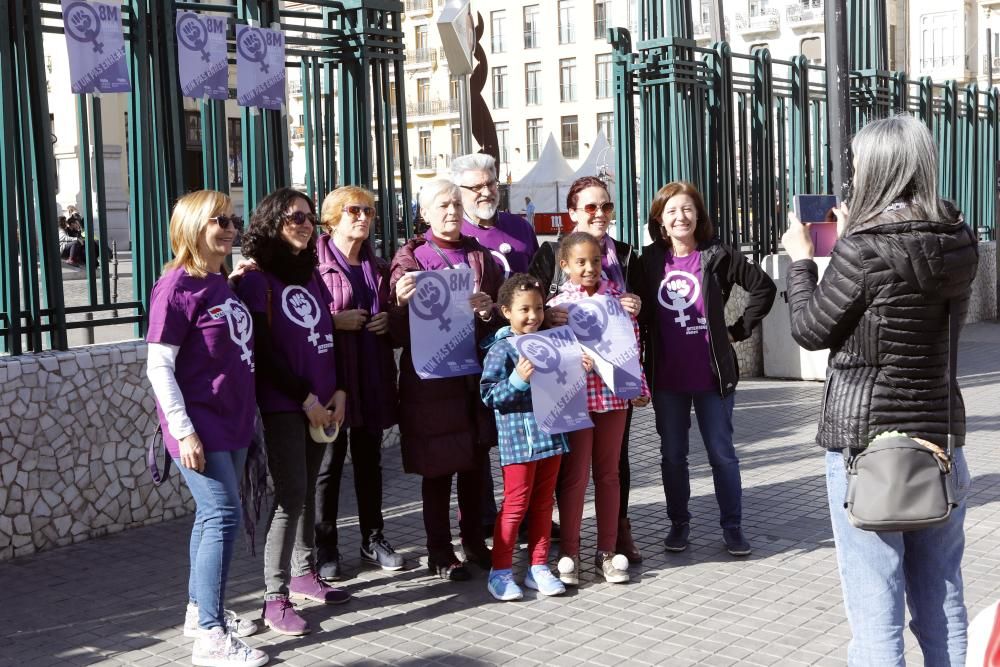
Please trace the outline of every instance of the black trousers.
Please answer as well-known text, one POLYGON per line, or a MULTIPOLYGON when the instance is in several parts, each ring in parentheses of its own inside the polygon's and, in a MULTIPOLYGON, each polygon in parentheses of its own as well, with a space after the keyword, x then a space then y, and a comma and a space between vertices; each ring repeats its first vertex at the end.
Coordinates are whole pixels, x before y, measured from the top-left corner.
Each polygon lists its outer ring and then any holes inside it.
POLYGON ((334 552, 338 547, 337 521, 341 480, 349 446, 354 470, 354 484, 359 516, 359 525, 363 544, 375 533, 381 533, 384 527, 382 504, 381 431, 373 432, 363 428, 342 429, 336 441, 326 445, 316 483, 316 519, 315 523, 316 545, 320 552, 334 552))

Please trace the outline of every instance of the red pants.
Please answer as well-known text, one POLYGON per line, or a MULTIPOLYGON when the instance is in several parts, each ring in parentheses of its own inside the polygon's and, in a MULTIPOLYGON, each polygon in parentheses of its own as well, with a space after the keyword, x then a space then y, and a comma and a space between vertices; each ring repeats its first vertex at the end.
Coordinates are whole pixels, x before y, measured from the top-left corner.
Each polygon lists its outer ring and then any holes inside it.
POLYGON ((531 565, 547 564, 551 533, 552 509, 554 502, 553 495, 562 456, 558 455, 532 462, 506 465, 502 468, 504 488, 504 497, 495 525, 492 558, 493 570, 510 569, 519 527, 527 515, 528 544, 531 555, 531 565))
POLYGON ((626 409, 600 413, 590 412, 594 427, 569 433, 570 452, 563 456, 561 479, 558 501, 561 530, 561 552, 565 555, 580 556, 580 532, 585 497, 592 462, 595 488, 595 500, 597 523, 597 550, 613 552, 616 544, 620 501, 619 460, 627 413, 626 409))

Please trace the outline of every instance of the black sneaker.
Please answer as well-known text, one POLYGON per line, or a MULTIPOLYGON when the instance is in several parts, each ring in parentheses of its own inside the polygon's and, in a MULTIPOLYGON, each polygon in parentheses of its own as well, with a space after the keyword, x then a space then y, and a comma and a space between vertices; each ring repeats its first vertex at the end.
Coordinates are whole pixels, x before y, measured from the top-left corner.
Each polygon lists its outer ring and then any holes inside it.
POLYGON ((466 561, 471 562, 481 569, 488 571, 492 568, 492 555, 490 550, 484 542, 479 545, 471 545, 463 542, 462 546, 465 553, 466 561))
POLYGON ((743 534, 741 528, 731 528, 727 529, 723 529, 723 536, 727 551, 734 556, 746 556, 752 553, 750 544, 743 534))
POLYGON ((317 573, 320 579, 327 581, 341 581, 344 577, 344 572, 341 557, 338 550, 331 552, 319 551, 317 559, 317 573))
POLYGON ((452 555, 452 559, 445 560, 440 562, 436 561, 432 558, 428 557, 428 567, 431 572, 440 578, 449 581, 467 581, 471 579, 471 575, 465 565, 452 555))
POLYGON ((382 570, 395 571, 402 570, 405 564, 403 556, 396 552, 388 541, 380 534, 376 534, 369 539, 367 545, 362 545, 360 549, 360 554, 362 562, 381 567, 382 570))
POLYGON ((681 552, 687 549, 689 537, 690 529, 689 523, 683 523, 679 524, 672 524, 669 532, 664 541, 664 547, 667 551, 676 552, 681 552))

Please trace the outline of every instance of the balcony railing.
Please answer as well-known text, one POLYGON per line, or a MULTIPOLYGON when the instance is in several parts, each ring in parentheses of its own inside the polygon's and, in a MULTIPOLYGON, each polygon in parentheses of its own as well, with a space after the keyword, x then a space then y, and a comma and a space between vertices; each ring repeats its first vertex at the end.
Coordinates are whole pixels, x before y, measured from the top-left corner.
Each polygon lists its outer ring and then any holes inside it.
POLYGON ((425 12, 429 13, 434 10, 432 0, 406 0, 405 5, 405 11, 408 13, 420 13, 425 12))
POLYGON ((433 156, 427 155, 418 155, 415 159, 415 168, 418 170, 431 170, 435 169, 433 156))
POLYGON ((995 73, 1000 72, 1000 56, 992 56, 992 64, 989 57, 985 56, 983 58, 982 72, 988 72, 991 70, 995 73))
POLYGON ((786 9, 786 19, 793 28, 822 24, 825 20, 824 5, 823 0, 806 0, 800 3, 791 5, 786 9))
POLYGON ((414 103, 407 104, 407 116, 411 118, 417 116, 426 116, 442 114, 451 114, 458 113, 458 101, 427 100, 414 103))
POLYGON ((524 30, 524 48, 538 48, 540 44, 539 31, 535 30, 524 30))
POLYGON ((288 78, 288 90, 290 95, 300 95, 302 86, 301 85, 301 79, 295 78, 288 78))
POLYGON ((507 98, 506 93, 500 92, 498 93, 494 93, 493 98, 493 105, 495 109, 503 109, 507 108, 507 98))
POLYGON ((539 88, 535 87, 525 88, 525 95, 526 105, 540 105, 540 97, 539 88))
POLYGON ((598 79, 595 81, 596 97, 599 99, 611 98, 613 89, 612 82, 608 79, 598 79))
POLYGON ((749 15, 742 13, 736 14, 736 28, 740 33, 745 34, 768 32, 772 32, 777 30, 779 25, 779 12, 775 9, 763 9, 759 14, 749 15))
POLYGON ((968 56, 962 55, 955 55, 951 56, 945 56, 933 58, 920 58, 920 67, 921 71, 963 67, 967 70, 969 69, 969 61, 968 56))
POLYGON ((438 50, 430 47, 422 47, 413 49, 406 51, 405 61, 407 65, 424 65, 429 64, 435 66, 438 60, 438 50))
POLYGON ((576 86, 573 84, 567 85, 565 84, 560 86, 560 102, 572 102, 576 101, 576 86))
POLYGON ((299 125, 292 127, 292 141, 304 141, 304 126, 299 125))

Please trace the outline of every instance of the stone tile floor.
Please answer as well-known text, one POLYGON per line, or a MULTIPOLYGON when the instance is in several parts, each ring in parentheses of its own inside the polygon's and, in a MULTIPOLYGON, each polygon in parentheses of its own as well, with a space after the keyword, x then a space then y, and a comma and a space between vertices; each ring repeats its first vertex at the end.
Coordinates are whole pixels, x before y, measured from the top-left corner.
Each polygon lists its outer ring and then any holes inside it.
MULTIPOLYGON (((425 567, 418 478, 401 473, 398 448, 384 450, 386 535, 408 557, 408 570, 394 574, 360 568, 352 485, 346 480, 341 542, 346 563, 355 576, 345 582, 355 598, 344 607, 306 606, 304 613, 316 630, 309 636, 292 640, 265 631, 249 640, 272 655, 272 663, 298 666, 335 664, 454 665, 538 664, 775 665, 843 665, 848 638, 826 505, 821 452, 812 444, 822 384, 754 379, 740 384, 735 421, 745 487, 745 526, 755 549, 750 559, 734 559, 723 551, 709 469, 695 428, 692 432, 693 542, 688 552, 667 555, 661 547, 666 522, 651 409, 637 412, 632 435, 632 520, 645 560, 625 587, 595 581, 591 559, 585 559, 583 585, 562 598, 539 598, 530 590, 522 602, 498 603, 488 596, 482 572, 468 583, 446 583, 430 577, 425 567)), ((181 634, 186 591, 188 518, 0 564, 0 665, 144 665, 189 664, 190 644, 181 634)), ((961 373, 972 436, 967 450, 974 479, 967 524, 965 567, 967 601, 972 615, 1000 596, 1000 337, 998 322, 969 326, 962 342, 961 373)), ((259 614, 262 586, 261 559, 248 556, 242 542, 231 573, 229 606, 244 614, 259 614)), ((593 548, 595 528, 589 504, 583 534, 584 555, 593 548)), ((906 636, 910 664, 922 662, 913 636, 906 636)), ((514 567, 522 573, 527 562, 521 549, 514 567)))

